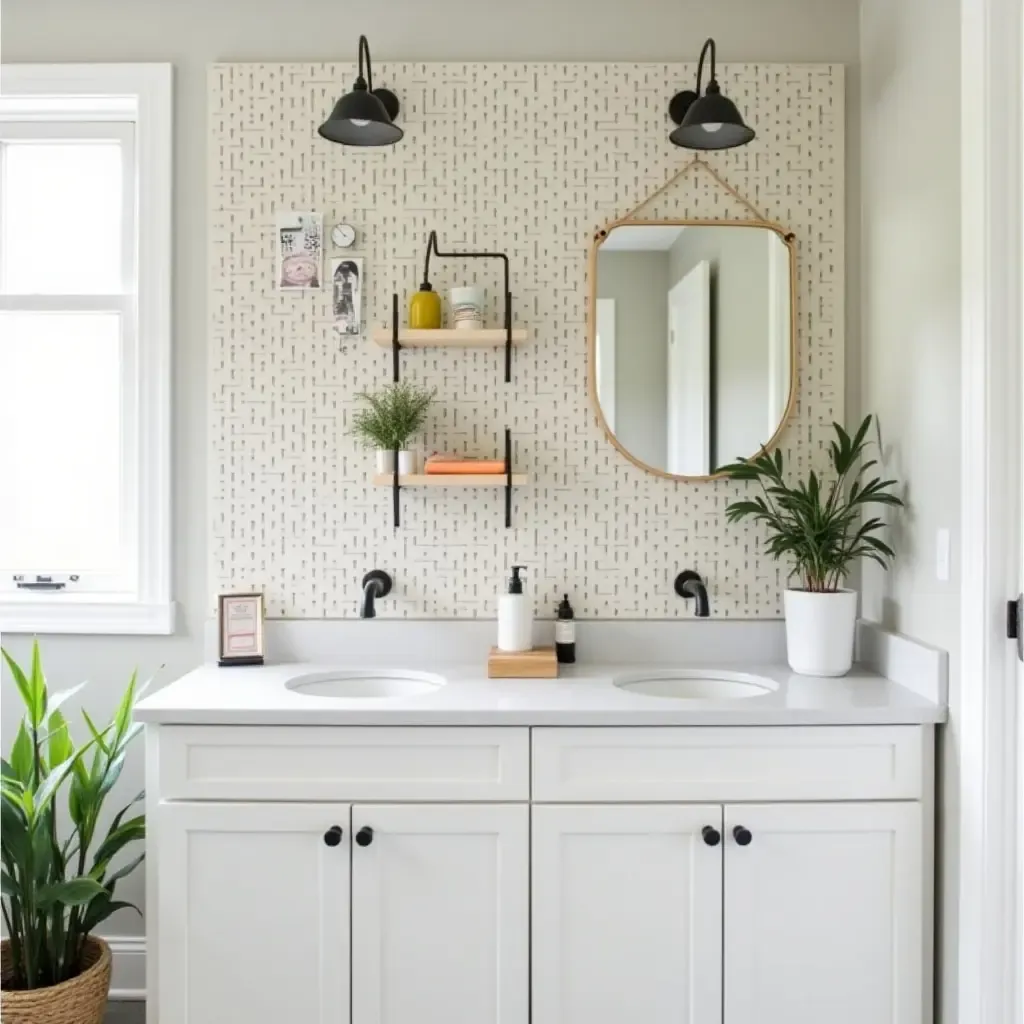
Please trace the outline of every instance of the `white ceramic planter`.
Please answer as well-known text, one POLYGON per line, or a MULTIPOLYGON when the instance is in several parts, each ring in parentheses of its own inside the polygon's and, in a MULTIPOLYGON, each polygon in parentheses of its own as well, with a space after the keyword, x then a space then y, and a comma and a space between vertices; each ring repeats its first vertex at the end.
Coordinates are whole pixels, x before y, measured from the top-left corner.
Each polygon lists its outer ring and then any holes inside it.
MULTIPOLYGON (((417 464, 416 452, 409 450, 399 450, 398 455, 398 464, 399 474, 403 476, 416 474, 417 464)), ((376 449, 376 457, 377 473, 394 473, 394 451, 385 449, 376 449)))
POLYGON ((784 598, 788 661, 793 671, 803 675, 834 677, 845 675, 852 666, 857 606, 857 591, 843 589, 833 593, 824 593, 787 589, 784 598))

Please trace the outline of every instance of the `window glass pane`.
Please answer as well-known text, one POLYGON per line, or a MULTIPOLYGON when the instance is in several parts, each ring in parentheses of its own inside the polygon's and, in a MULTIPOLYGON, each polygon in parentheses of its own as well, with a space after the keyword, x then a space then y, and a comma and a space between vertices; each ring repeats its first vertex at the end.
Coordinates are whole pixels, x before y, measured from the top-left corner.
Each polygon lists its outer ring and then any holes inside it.
POLYGON ((122 150, 119 142, 86 140, 82 141, 11 141, 4 144, 4 172, 0 195, 0 265, 3 277, 0 288, 8 294, 113 294, 122 292, 122 150))
POLYGON ((120 315, 115 313, 4 313, 0 313, 0 567, 16 571, 63 572, 102 572, 120 569, 120 315))

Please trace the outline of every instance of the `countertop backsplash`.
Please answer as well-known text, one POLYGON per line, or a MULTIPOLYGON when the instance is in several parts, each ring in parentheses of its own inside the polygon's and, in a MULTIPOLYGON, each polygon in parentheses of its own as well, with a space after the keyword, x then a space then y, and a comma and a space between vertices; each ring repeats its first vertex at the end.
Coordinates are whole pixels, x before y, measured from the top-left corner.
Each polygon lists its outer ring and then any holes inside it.
MULTIPOLYGON (((211 599, 218 592, 264 590, 269 617, 331 619, 357 616, 360 579, 372 567, 390 572, 396 589, 377 605, 378 616, 400 618, 491 618, 508 565, 523 564, 538 614, 552 615, 560 594, 568 591, 579 619, 683 618, 693 611, 671 588, 676 572, 693 567, 707 578, 713 617, 780 617, 784 574, 762 551, 754 528, 727 525, 723 511, 742 486, 728 482, 678 483, 647 474, 622 457, 599 428, 587 391, 587 258, 594 231, 631 210, 692 158, 668 142, 667 101, 696 76, 693 64, 503 63, 374 63, 375 81, 398 94, 405 139, 395 147, 363 150, 333 145, 316 136, 316 127, 356 75, 352 64, 218 64, 210 76, 210 383, 211 599), (371 343, 368 332, 389 322, 392 293, 398 291, 402 318, 420 279, 429 230, 437 230, 442 249, 504 250, 510 257, 514 325, 529 328, 529 340, 515 350, 511 384, 503 383, 503 351, 426 350, 402 352, 402 376, 438 388, 438 404, 419 449, 500 455, 506 425, 512 432, 515 469, 530 481, 513 492, 512 528, 505 529, 502 489, 402 489, 402 527, 393 529, 390 489, 371 485, 374 458, 349 436, 356 394, 391 380, 391 354, 371 343), (290 292, 275 287, 275 218, 295 210, 323 214, 327 255, 363 258, 365 332, 343 339, 333 328, 330 287, 290 292), (341 221, 357 229, 355 247, 335 251, 329 229, 341 221)), ((735 64, 718 68, 723 88, 758 132, 753 144, 706 157, 716 170, 765 214, 797 235, 799 401, 782 442, 797 471, 820 464, 832 421, 843 419, 843 67, 835 65, 735 64)), ((738 219, 748 215, 705 176, 690 174, 641 211, 643 217, 738 219)), ((479 282, 486 287, 489 324, 501 323, 499 267, 436 260, 430 275, 442 297, 452 285, 479 282)))

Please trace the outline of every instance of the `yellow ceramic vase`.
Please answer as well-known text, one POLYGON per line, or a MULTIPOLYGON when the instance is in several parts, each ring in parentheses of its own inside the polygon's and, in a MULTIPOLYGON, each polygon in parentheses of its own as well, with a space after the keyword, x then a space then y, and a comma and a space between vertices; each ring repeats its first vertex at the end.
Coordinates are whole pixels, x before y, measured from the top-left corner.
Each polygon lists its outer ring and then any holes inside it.
POLYGON ((440 329, 442 320, 441 297, 431 288, 430 284, 425 282, 410 300, 408 323, 410 329, 440 329))

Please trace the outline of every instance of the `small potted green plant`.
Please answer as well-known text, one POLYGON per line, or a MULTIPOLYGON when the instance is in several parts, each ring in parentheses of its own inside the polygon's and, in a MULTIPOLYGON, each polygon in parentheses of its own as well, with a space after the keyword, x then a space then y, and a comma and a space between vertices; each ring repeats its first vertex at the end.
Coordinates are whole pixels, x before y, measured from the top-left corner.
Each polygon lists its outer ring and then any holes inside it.
POLYGON ((410 439, 422 428, 429 408, 433 402, 437 389, 428 389, 410 382, 404 381, 391 384, 374 393, 362 392, 355 397, 365 405, 356 411, 351 432, 367 447, 377 449, 377 473, 394 473, 394 455, 398 452, 398 471, 401 476, 416 472, 415 455, 408 447, 410 439))
POLYGON ((840 426, 834 423, 835 439, 829 444, 830 482, 811 471, 805 481, 786 483, 784 458, 780 450, 737 462, 722 468, 732 479, 758 483, 760 494, 731 503, 725 511, 730 523, 749 518, 766 525, 768 532, 767 550, 777 560, 785 558, 792 562, 790 578, 796 577, 800 585, 787 588, 784 595, 788 661, 796 673, 819 676, 842 676, 852 665, 858 594, 842 586, 856 560, 866 557, 887 569, 895 554, 878 535, 887 524, 868 512, 872 505, 903 506, 903 501, 892 492, 898 481, 876 477, 865 481, 864 476, 877 462, 863 459, 872 418, 867 415, 852 437, 840 426))
POLYGON ((101 1024, 107 1004, 111 966, 110 949, 93 930, 116 910, 134 906, 116 898, 116 884, 143 862, 144 852, 125 857, 146 836, 144 815, 128 815, 143 793, 117 812, 108 826, 103 812, 107 795, 121 773, 127 748, 143 726, 132 722, 134 703, 140 694, 134 674, 109 724, 101 730, 83 709, 89 740, 76 746, 60 707, 85 684, 52 695, 46 687, 37 642, 27 671, 5 651, 1 652, 26 711, 6 758, 2 759, 0 853, 2 865, 2 912, 6 935, 0 946, 0 1015, 5 1024, 101 1024))

